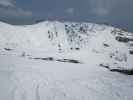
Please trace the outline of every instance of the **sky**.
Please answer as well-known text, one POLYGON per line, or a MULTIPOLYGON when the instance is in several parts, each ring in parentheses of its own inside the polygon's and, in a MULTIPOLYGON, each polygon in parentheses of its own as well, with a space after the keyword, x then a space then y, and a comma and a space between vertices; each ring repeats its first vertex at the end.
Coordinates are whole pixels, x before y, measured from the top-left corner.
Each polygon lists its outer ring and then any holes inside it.
POLYGON ((128 31, 133 32, 133 11, 132 13, 133 7, 133 0, 0 0, 0 20, 11 24, 32 24, 39 20, 53 20, 66 21, 87 22, 98 23, 103 24, 103 23, 115 26, 116 27, 124 29, 128 31))

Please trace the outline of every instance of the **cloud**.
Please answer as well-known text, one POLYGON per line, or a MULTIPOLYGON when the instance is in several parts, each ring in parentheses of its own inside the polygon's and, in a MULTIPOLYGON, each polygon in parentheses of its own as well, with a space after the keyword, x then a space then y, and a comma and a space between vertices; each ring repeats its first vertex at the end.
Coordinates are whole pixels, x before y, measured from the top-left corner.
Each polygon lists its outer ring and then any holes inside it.
POLYGON ((67 13, 72 15, 74 12, 74 8, 68 8, 64 11, 67 13))
POLYGON ((113 7, 115 6, 116 2, 115 0, 90 0, 88 1, 90 5, 89 4, 91 12, 94 14, 101 16, 105 16, 109 15, 113 7))
POLYGON ((0 16, 4 15, 3 16, 16 17, 22 17, 31 16, 32 14, 32 12, 30 11, 19 8, 0 8, 0 12, 2 15, 0 16))
POLYGON ((0 0, 0 5, 5 6, 12 6, 13 8, 14 4, 14 0, 0 0))
POLYGON ((95 8, 91 10, 93 11, 93 13, 100 16, 105 16, 109 14, 110 12, 108 9, 104 8, 95 8))
POLYGON ((9 17, 13 18, 14 16, 14 18, 18 17, 22 18, 23 17, 28 17, 32 16, 32 11, 26 10, 16 6, 15 1, 16 0, 0 0, 0 17, 7 17, 11 18, 9 17))

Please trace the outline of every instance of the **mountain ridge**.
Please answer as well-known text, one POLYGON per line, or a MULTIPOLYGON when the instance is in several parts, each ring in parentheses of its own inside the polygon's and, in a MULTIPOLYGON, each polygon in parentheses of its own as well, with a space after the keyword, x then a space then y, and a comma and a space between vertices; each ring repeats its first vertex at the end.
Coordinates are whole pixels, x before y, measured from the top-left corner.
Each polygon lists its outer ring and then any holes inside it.
MULTIPOLYGON (((79 60, 81 55, 81 58, 83 55, 88 57, 88 59, 92 58, 87 56, 89 54, 92 55, 94 62, 96 58, 99 57, 98 61, 100 61, 102 65, 107 66, 111 68, 126 68, 132 69, 133 67, 132 61, 133 57, 132 53, 133 51, 133 34, 128 32, 126 32, 120 29, 109 26, 104 25, 100 25, 92 23, 82 23, 64 22, 64 23, 56 21, 44 21, 46 22, 41 22, 37 24, 31 25, 25 25, 21 26, 5 24, 6 23, 0 23, 0 46, 3 48, 15 49, 19 49, 20 51, 28 48, 29 49, 33 50, 35 49, 40 50, 47 53, 53 52, 54 53, 65 53, 65 54, 73 52, 73 53, 77 52, 81 53, 79 57, 78 56, 79 60), (83 53, 86 52, 86 55, 83 53), (101 61, 101 57, 102 57, 102 61, 101 61)), ((88 63, 86 58, 83 60, 88 63)))

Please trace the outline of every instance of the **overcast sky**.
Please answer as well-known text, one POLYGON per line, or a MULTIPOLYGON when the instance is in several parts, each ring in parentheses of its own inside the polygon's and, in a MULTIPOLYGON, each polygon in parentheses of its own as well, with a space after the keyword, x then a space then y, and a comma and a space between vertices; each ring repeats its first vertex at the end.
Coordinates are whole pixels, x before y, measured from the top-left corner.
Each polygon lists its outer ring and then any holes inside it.
POLYGON ((48 20, 52 20, 71 21, 81 21, 99 23, 106 23, 120 27, 128 30, 133 32, 133 27, 132 29, 133 23, 133 19, 132 21, 133 15, 133 0, 0 0, 0 20, 13 24, 28 24, 32 23, 36 20, 41 19, 48 20))

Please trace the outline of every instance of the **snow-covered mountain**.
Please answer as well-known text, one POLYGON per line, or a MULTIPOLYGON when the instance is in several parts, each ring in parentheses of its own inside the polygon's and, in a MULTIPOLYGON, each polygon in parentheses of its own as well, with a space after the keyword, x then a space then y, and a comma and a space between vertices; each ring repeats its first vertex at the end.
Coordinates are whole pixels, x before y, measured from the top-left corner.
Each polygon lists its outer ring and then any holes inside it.
POLYGON ((75 59, 84 60, 80 62, 90 63, 86 60, 88 59, 94 61, 99 62, 101 66, 112 68, 121 68, 132 69, 133 67, 133 61, 132 63, 133 57, 133 34, 128 32, 125 32, 120 29, 104 25, 100 25, 91 23, 79 23, 65 22, 61 22, 53 21, 55 22, 45 21, 47 22, 42 22, 37 24, 20 26, 9 25, 1 22, 0 25, 0 44, 2 48, 17 49, 22 50, 26 49, 31 50, 29 49, 36 50, 40 50, 44 52, 46 52, 50 55, 52 53, 58 53, 65 56, 69 53, 78 53, 75 59))
POLYGON ((11 25, 4 23, 0 22, 0 100, 133 100, 133 78, 129 75, 133 75, 133 34, 116 28, 104 25, 100 25, 91 23, 83 23, 61 22, 54 21, 54 22, 47 21, 32 25, 22 25, 24 26, 11 25))

